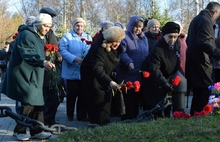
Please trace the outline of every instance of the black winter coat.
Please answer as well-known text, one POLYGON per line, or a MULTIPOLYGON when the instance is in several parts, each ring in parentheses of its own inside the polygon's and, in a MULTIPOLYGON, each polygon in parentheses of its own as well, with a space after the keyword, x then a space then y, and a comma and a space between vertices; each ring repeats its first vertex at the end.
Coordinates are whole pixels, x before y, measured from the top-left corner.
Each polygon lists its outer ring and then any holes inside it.
POLYGON ((152 49, 154 45, 154 44, 158 39, 162 38, 162 37, 161 33, 158 33, 158 34, 154 36, 152 33, 148 32, 146 32, 145 35, 146 36, 148 40, 149 49, 150 53, 152 49))
MULTIPOLYGON (((46 69, 45 71, 44 78, 44 82, 43 86, 46 87, 53 87, 57 85, 60 85, 60 80, 59 76, 60 78, 61 62, 59 62, 55 60, 55 61, 52 62, 55 63, 56 69, 57 77, 53 77, 54 73, 52 73, 52 70, 47 71, 46 69)), ((45 38, 46 36, 45 40, 46 38, 46 44, 50 44, 54 45, 59 46, 58 43, 57 37, 56 36, 51 29, 50 29, 46 35, 45 38)), ((58 56, 62 56, 61 55, 58 50, 58 52, 55 53, 55 57, 57 60, 58 56)), ((46 60, 50 61, 50 57, 48 56, 46 56, 46 60)))
POLYGON ((162 86, 167 82, 171 83, 170 79, 173 75, 178 69, 179 56, 180 50, 180 44, 178 39, 175 44, 173 49, 172 50, 166 42, 164 38, 161 38, 155 43, 152 52, 148 55, 150 56, 144 60, 148 60, 149 61, 144 61, 142 67, 146 70, 147 68, 150 73, 150 77, 148 78, 143 78, 143 83, 142 87, 144 102, 151 108, 153 107, 164 98, 167 93, 166 89, 162 86), (150 67, 145 67, 145 66, 149 66, 150 67))
POLYGON ((207 89, 209 85, 213 85, 213 79, 212 74, 213 69, 212 65, 210 62, 211 58, 220 59, 220 51, 219 49, 215 47, 215 43, 214 30, 213 28, 214 24, 210 14, 208 10, 202 10, 192 21, 190 24, 187 39, 187 43, 188 47, 186 59, 186 77, 188 81, 188 83, 194 87, 198 87, 207 89))
POLYGON ((92 45, 87 55, 83 61, 80 69, 82 86, 83 90, 83 96, 88 99, 87 100, 89 105, 87 106, 88 108, 89 119, 91 123, 104 124, 106 124, 110 122, 111 97, 112 97, 111 91, 109 89, 110 83, 112 80, 110 77, 111 72, 113 71, 116 65, 119 61, 119 55, 122 51, 122 47, 118 47, 118 49, 114 51, 107 52, 105 48, 102 47, 103 37, 101 37, 97 42, 92 45))

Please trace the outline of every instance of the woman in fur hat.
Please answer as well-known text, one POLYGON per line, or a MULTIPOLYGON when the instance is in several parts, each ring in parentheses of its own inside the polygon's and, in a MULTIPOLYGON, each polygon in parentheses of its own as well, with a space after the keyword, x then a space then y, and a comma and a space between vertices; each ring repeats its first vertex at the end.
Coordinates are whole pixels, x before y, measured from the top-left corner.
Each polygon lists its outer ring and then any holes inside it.
POLYGON ((119 61, 119 56, 123 49, 119 46, 121 41, 125 36, 124 30, 119 27, 113 26, 108 29, 103 33, 103 37, 100 38, 97 42, 93 44, 84 60, 83 61, 81 67, 81 81, 83 88, 83 93, 85 98, 87 98, 87 104, 88 112, 90 123, 95 124, 104 125, 110 123, 111 105, 112 95, 112 91, 109 91, 109 88, 114 89, 118 89, 118 84, 111 79, 110 74, 114 69, 116 65, 119 61))

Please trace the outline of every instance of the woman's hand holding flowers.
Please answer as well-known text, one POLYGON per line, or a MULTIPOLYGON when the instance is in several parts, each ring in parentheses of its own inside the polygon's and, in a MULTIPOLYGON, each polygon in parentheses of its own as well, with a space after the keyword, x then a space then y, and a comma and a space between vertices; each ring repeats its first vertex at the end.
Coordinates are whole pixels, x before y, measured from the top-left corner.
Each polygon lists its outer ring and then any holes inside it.
POLYGON ((45 60, 43 63, 44 68, 47 70, 52 70, 50 69, 55 68, 55 64, 51 63, 53 62, 47 61, 45 60))
POLYGON ((110 85, 111 89, 112 89, 116 90, 119 89, 119 86, 116 82, 112 81, 111 80, 110 85))
POLYGON ((168 92, 173 91, 173 89, 172 85, 167 82, 166 83, 165 82, 163 86, 168 92))

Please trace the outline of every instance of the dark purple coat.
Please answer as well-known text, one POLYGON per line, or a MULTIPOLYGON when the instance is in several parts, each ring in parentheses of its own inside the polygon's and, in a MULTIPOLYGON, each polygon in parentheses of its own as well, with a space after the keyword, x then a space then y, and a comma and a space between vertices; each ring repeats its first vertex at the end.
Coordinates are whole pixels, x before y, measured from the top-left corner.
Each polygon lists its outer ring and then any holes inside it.
POLYGON ((125 39, 122 40, 121 45, 123 48, 123 52, 120 56, 120 61, 116 68, 117 76, 118 83, 130 81, 134 82, 135 81, 141 81, 141 78, 139 70, 140 70, 142 63, 145 58, 149 53, 149 50, 148 41, 144 33, 142 33, 138 36, 132 33, 132 29, 137 21, 140 20, 140 17, 136 16, 132 16, 128 24, 128 28, 126 32, 126 36, 125 39), (130 63, 134 63, 134 70, 129 70, 128 66, 130 63))

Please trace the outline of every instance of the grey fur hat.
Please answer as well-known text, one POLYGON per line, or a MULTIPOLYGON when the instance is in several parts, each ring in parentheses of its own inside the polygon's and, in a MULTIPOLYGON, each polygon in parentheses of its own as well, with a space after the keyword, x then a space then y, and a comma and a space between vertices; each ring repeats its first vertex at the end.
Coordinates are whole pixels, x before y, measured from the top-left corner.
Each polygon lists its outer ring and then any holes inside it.
POLYGON ((114 26, 114 23, 110 21, 106 20, 106 21, 101 22, 100 27, 102 28, 106 27, 110 27, 114 26))

